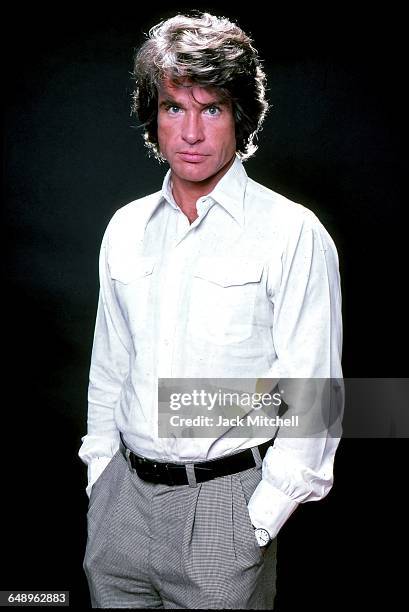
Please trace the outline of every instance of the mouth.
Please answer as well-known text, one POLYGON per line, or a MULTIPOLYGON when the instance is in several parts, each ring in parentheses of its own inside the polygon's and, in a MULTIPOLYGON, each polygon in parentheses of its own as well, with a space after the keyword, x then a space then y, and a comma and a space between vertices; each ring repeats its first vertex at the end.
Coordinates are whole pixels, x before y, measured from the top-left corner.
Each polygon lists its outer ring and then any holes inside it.
POLYGON ((202 161, 208 156, 200 153, 184 152, 183 151, 178 153, 181 159, 187 162, 196 163, 202 162, 202 161))

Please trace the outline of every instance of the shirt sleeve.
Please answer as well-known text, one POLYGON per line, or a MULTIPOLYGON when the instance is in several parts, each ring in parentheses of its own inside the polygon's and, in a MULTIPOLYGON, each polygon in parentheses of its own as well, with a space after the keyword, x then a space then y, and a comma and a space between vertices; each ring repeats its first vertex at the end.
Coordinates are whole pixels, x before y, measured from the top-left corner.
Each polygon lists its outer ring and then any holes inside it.
POLYGON ((325 379, 331 388, 331 394, 338 394, 336 404, 335 427, 324 427, 313 435, 306 434, 299 437, 282 426, 278 431, 274 444, 268 451, 262 464, 262 479, 249 501, 248 509, 253 526, 266 528, 273 539, 300 503, 318 500, 324 497, 332 487, 334 457, 340 438, 340 421, 343 405, 343 391, 341 361, 342 339, 341 295, 337 252, 332 239, 318 220, 309 221, 289 237, 282 251, 281 274, 277 280, 269 285, 269 292, 274 310, 273 338, 277 357, 269 373, 272 379, 286 380, 296 386, 313 379, 325 379))
POLYGON ((129 372, 130 336, 128 329, 116 297, 109 270, 108 259, 110 225, 109 224, 102 241, 99 260, 99 267, 100 289, 91 360, 88 393, 88 406, 87 433, 82 439, 82 444, 78 454, 81 459, 88 467, 88 485, 86 491, 89 497, 93 485, 119 448, 119 433, 115 422, 114 411, 120 396, 123 383, 129 372))

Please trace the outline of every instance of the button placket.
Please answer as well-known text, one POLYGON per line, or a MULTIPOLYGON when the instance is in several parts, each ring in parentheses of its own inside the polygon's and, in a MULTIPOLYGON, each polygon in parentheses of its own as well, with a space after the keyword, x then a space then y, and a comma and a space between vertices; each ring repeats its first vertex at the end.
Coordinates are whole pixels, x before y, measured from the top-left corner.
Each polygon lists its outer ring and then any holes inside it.
POLYGON ((168 263, 167 272, 165 277, 160 305, 159 354, 159 365, 158 372, 160 377, 171 377, 173 372, 173 360, 175 336, 178 323, 180 318, 183 318, 183 313, 180 312, 181 300, 181 290, 186 272, 186 262, 189 258, 189 243, 185 240, 181 240, 174 247, 168 255, 168 263))

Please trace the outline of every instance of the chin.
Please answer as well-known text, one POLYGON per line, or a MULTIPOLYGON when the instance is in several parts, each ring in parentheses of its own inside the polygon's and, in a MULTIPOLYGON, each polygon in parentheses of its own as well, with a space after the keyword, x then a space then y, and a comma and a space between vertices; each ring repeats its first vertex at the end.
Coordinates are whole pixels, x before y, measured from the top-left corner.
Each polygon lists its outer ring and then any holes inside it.
POLYGON ((179 176, 185 180, 189 180, 193 182, 201 182, 206 180, 212 176, 211 174, 207 173, 198 173, 192 172, 190 173, 184 173, 180 175, 179 176))
MULTIPOLYGON (((191 168, 181 167, 177 165, 172 169, 181 179, 189 181, 198 182, 203 181, 211 177, 215 173, 210 170, 206 170, 205 168, 193 167, 191 168)), ((199 166, 199 164, 196 165, 199 166)))

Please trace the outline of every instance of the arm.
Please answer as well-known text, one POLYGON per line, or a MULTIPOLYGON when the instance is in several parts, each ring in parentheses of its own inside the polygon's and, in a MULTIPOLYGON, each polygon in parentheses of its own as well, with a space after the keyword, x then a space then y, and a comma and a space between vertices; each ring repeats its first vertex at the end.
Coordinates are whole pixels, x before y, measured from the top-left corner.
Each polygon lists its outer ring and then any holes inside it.
MULTIPOLYGON (((342 333, 340 284, 337 253, 331 238, 316 218, 304 223, 299 232, 289 238, 282 255, 282 276, 269 290, 274 309, 273 338, 278 359, 273 365, 269 374, 274 379, 287 379, 284 384, 291 400, 291 391, 302 385, 302 381, 292 381, 289 379, 338 379, 342 378, 341 361, 342 333)), ((333 464, 335 452, 339 442, 339 427, 335 435, 324 429, 316 437, 294 437, 294 433, 281 428, 274 443, 264 458, 261 481, 250 499, 248 508, 254 526, 266 528, 273 539, 299 503, 322 499, 329 491, 333 482, 333 464)))
POLYGON ((107 256, 109 248, 109 225, 104 235, 101 247, 99 263, 100 290, 91 361, 88 394, 88 416, 87 433, 82 439, 82 445, 78 453, 80 458, 88 467, 88 485, 86 491, 89 497, 92 486, 105 468, 119 447, 119 433, 115 423, 114 410, 119 398, 123 382, 128 374, 130 346, 131 341, 127 326, 122 314, 115 294, 110 275, 107 256))

